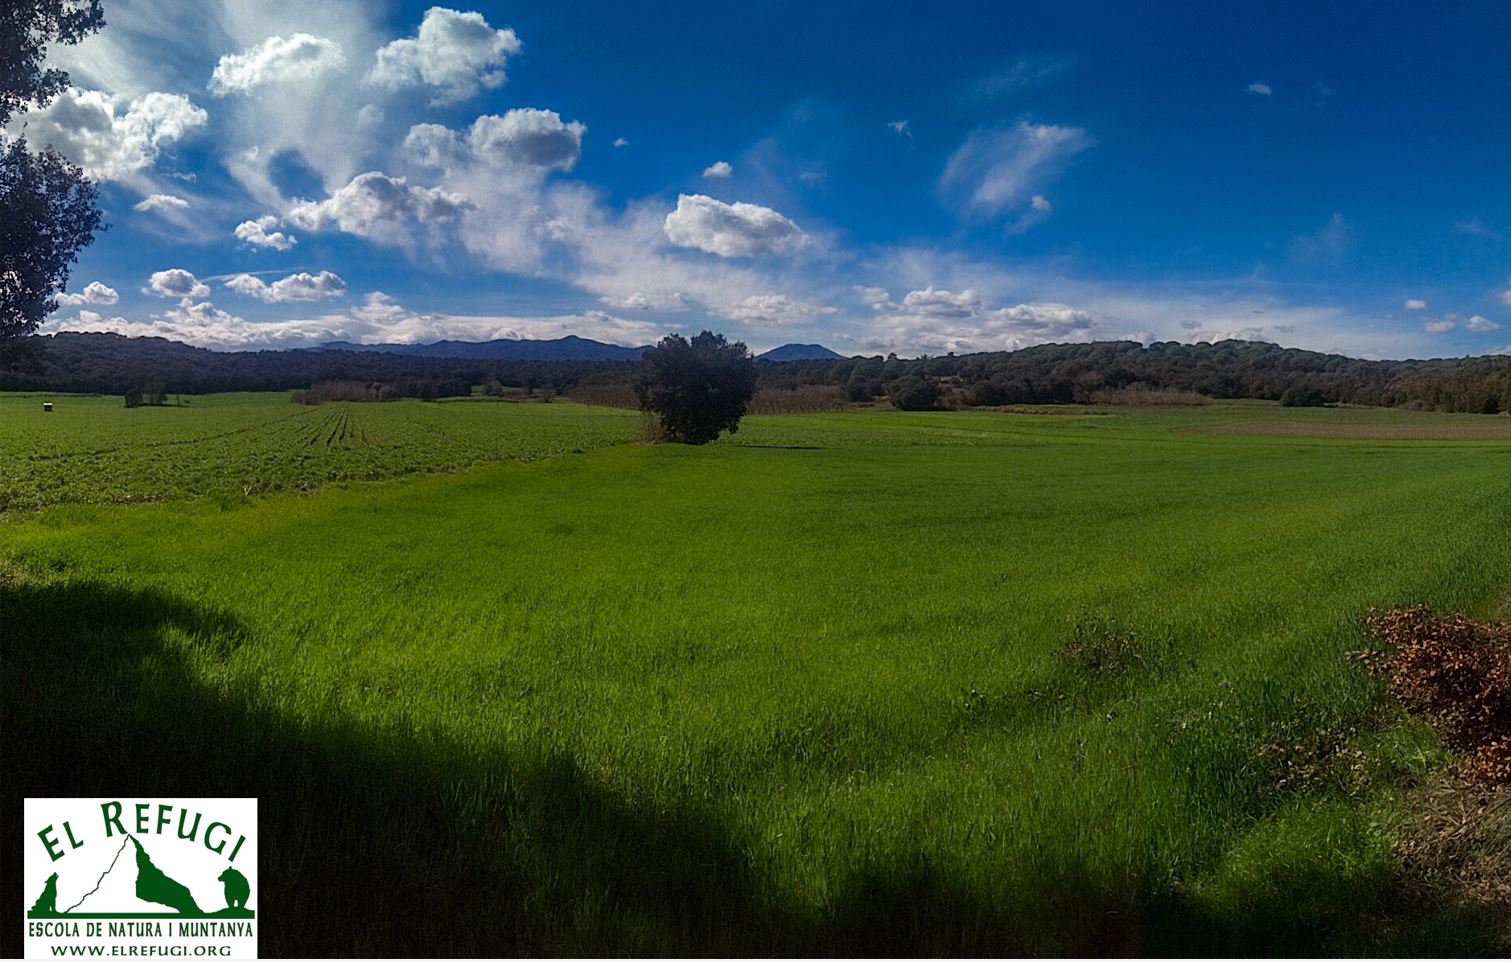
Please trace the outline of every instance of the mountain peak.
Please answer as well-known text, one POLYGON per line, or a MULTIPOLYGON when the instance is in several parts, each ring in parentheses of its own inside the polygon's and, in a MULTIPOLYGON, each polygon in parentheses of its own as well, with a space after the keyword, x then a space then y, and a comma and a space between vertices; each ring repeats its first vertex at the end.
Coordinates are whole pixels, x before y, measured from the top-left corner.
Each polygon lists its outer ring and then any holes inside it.
POLYGON ((756 359, 774 362, 783 362, 809 360, 840 360, 844 356, 817 344, 788 343, 759 355, 756 359))

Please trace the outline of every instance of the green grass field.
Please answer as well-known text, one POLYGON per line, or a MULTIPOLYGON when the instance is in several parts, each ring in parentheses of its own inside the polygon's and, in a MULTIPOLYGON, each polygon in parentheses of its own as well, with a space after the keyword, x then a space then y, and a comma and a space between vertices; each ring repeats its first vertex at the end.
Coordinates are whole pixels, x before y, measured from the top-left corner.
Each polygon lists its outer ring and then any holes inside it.
POLYGON ((1500 954, 1496 917, 1422 887, 1391 853, 1412 817, 1410 795, 1446 762, 1429 729, 1402 716, 1348 660, 1369 607, 1419 603, 1481 616, 1497 613, 1511 590, 1511 442, 1431 440, 1501 419, 1227 403, 1199 409, 910 414, 867 412, 749 418, 737 436, 704 448, 638 445, 639 416, 609 409, 482 401, 293 407, 283 395, 194 398, 189 408, 120 410, 108 399, 64 399, 46 416, 34 397, 0 397, 0 637, 3 641, 5 859, 17 858, 20 796, 120 794, 260 797, 264 954, 1152 954, 1381 953, 1500 954), (1420 440, 1248 436, 1252 425, 1403 425, 1420 440))

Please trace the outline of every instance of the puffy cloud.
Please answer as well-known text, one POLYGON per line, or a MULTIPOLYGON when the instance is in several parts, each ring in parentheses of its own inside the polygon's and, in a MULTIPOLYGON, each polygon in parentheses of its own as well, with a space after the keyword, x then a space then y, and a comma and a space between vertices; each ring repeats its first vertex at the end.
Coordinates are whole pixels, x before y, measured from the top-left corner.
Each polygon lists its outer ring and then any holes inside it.
POLYGON ((555 111, 532 109, 512 109, 502 116, 482 115, 475 120, 468 134, 468 143, 473 157, 483 162, 495 164, 523 164, 545 169, 572 170, 580 155, 582 137, 587 128, 579 122, 564 123, 555 111))
POLYGON ((1454 331, 1457 326, 1455 321, 1449 318, 1445 318, 1441 320, 1429 322, 1424 325, 1424 331, 1435 335, 1448 333, 1454 331))
POLYGON ((186 210, 191 206, 188 201, 175 195, 154 193, 133 206, 134 210, 140 212, 173 212, 186 210))
POLYGON ((970 288, 958 293, 930 287, 908 292, 899 304, 884 289, 859 287, 855 291, 878 314, 865 344, 874 349, 937 352, 966 352, 1014 349, 1055 340, 1089 340, 1096 322, 1091 312, 1052 302, 1025 303, 993 310, 986 309, 982 295, 970 288))
POLYGON ((448 168, 456 165, 466 156, 461 140, 456 131, 439 124, 421 123, 411 127, 403 143, 404 149, 415 162, 427 167, 448 168))
POLYGON ((98 281, 94 281, 88 284, 79 294, 62 294, 57 297, 57 301, 60 306, 76 306, 84 304, 97 305, 115 305, 119 299, 117 291, 98 281))
POLYGON ((242 349, 308 347, 336 340, 360 343, 426 343, 442 339, 485 340, 500 338, 554 338, 572 334, 624 345, 642 345, 654 341, 661 331, 652 323, 628 320, 600 311, 541 317, 477 316, 422 313, 408 310, 384 293, 372 291, 359 306, 315 317, 270 321, 250 321, 205 302, 185 303, 143 321, 108 318, 84 310, 78 319, 54 319, 42 328, 46 334, 61 331, 102 331, 137 336, 159 336, 213 349, 242 349))
POLYGON ((886 289, 878 287, 870 287, 857 285, 852 288, 862 303, 876 311, 895 310, 896 306, 892 301, 890 294, 886 289))
POLYGON ((1408 311, 1421 311, 1427 309, 1428 305, 1426 301, 1421 299, 1409 298, 1404 301, 1403 308, 1408 311))
POLYGON ((716 162, 703 170, 702 175, 705 178, 716 179, 722 179, 731 177, 733 173, 733 169, 732 165, 725 161, 721 161, 716 162))
POLYGON ((655 292, 649 293, 638 290, 624 296, 608 295, 600 296, 600 302, 613 309, 630 310, 666 310, 677 311, 687 309, 686 297, 680 292, 660 293, 655 292))
POLYGON ((957 294, 946 290, 937 290, 931 286, 923 290, 910 291, 896 310, 902 313, 923 317, 956 318, 971 317, 982 310, 982 297, 974 290, 967 289, 957 294))
POLYGON ((347 291, 346 281, 330 271, 322 271, 317 275, 300 272, 268 284, 256 276, 243 273, 224 280, 224 286, 241 294, 270 303, 315 301, 344 295, 347 291))
POLYGON ((624 137, 619 137, 614 140, 612 146, 616 148, 623 148, 629 146, 630 142, 624 137))
POLYGON ((154 91, 126 102, 101 91, 69 88, 45 107, 22 116, 27 136, 35 143, 52 146, 83 167, 90 176, 102 180, 123 180, 155 163, 162 150, 208 124, 208 114, 181 95, 154 91))
POLYGON ((410 239, 407 234, 394 235, 410 225, 428 226, 452 221, 474 206, 467 198, 441 189, 410 186, 404 177, 391 177, 381 172, 371 171, 359 175, 323 202, 303 201, 291 208, 285 218, 288 223, 303 230, 318 231, 332 228, 369 239, 392 240, 402 244, 410 239))
POLYGON ((222 56, 213 72, 208 88, 215 97, 223 97, 233 93, 244 93, 264 84, 308 79, 330 70, 337 70, 345 66, 346 59, 340 44, 332 40, 302 32, 287 38, 276 36, 268 37, 263 43, 242 53, 222 56))
POLYGON ((282 223, 276 215, 266 215, 259 218, 242 222, 234 229, 234 236, 242 242, 254 247, 266 247, 281 251, 292 249, 297 243, 297 239, 291 235, 275 230, 282 223))
POLYGON ((1246 92, 1263 96, 1271 96, 1273 92, 1271 87, 1267 84, 1259 82, 1255 82, 1249 84, 1246 88, 1246 92))
POLYGON ((434 89, 431 105, 453 104, 474 97, 481 89, 496 89, 506 82, 505 66, 507 59, 523 48, 512 29, 493 29, 481 14, 474 12, 465 13, 438 6, 427 10, 415 37, 393 41, 377 51, 377 61, 368 76, 370 82, 392 89, 426 86, 434 89))
POLYGON ((142 292, 162 297, 196 299, 205 298, 210 295, 210 288, 198 280, 193 273, 178 267, 153 273, 150 277, 148 285, 142 292))
POLYGON ((1481 315, 1472 315, 1467 322, 1466 327, 1469 331, 1476 333, 1485 333, 1494 332, 1500 330, 1500 325, 1481 315))
POLYGON ((1021 123, 1006 129, 977 129, 948 159, 938 185, 943 198, 964 215, 992 218, 1032 204, 1032 199, 1042 186, 1057 177, 1072 158, 1094 145, 1095 141, 1081 128, 1021 123))
MULTIPOLYGON (((1508 286, 1507 290, 1500 293, 1499 298, 1502 303, 1508 306, 1511 306, 1511 286, 1508 286)), ((1511 280, 1508 280, 1508 285, 1511 285, 1511 280)))
POLYGON ((707 195, 679 195, 676 209, 665 217, 663 228, 666 236, 674 245, 702 250, 725 258, 752 257, 764 254, 786 254, 798 250, 808 242, 807 235, 793 222, 774 210, 749 203, 726 204, 707 195))
POLYGON ((502 116, 484 115, 475 119, 464 139, 460 133, 440 125, 426 123, 412 126, 403 144, 411 158, 424 166, 451 169, 468 162, 496 167, 518 167, 551 170, 570 171, 578 161, 586 126, 578 122, 564 123, 555 111, 527 108, 510 110, 502 116))
POLYGON ((731 320, 754 326, 783 326, 799 324, 819 317, 837 314, 837 308, 796 300, 784 294, 764 294, 747 297, 724 312, 723 316, 731 320))

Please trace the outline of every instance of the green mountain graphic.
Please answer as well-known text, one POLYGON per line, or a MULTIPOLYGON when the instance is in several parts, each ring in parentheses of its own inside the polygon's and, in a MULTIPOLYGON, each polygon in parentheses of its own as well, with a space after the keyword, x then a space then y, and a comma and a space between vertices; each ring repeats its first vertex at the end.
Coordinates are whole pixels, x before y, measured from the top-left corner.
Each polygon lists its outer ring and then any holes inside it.
POLYGON ((139 841, 133 836, 127 836, 135 846, 137 871, 136 895, 144 901, 162 904, 174 909, 178 914, 200 914, 201 910, 187 887, 163 873, 153 862, 139 841))
MULTIPOLYGON (((128 834, 110 865, 87 893, 66 910, 59 910, 56 903, 58 875, 54 873, 47 881, 42 892, 27 914, 32 919, 62 918, 254 918, 256 913, 244 906, 248 896, 245 877, 229 869, 218 880, 227 883, 227 907, 214 911, 206 911, 199 906, 187 886, 163 872, 154 862, 138 839, 128 834), (136 899, 166 907, 167 912, 97 911, 76 911, 105 886, 107 879, 119 878, 119 873, 134 871, 133 891, 136 899), (123 859, 128 844, 134 847, 134 859, 123 859), (227 882, 233 875, 236 882, 227 882)), ((125 884, 122 878, 115 888, 125 884)))

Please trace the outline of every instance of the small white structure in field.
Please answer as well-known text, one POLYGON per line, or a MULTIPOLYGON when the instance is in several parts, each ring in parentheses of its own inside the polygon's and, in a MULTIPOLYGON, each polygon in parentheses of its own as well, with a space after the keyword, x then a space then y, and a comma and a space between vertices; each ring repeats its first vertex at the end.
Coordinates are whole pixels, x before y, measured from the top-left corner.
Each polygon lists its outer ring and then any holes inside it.
POLYGON ((49 413, 53 411, 53 402, 42 402, 42 408, 45 413, 49 413))

